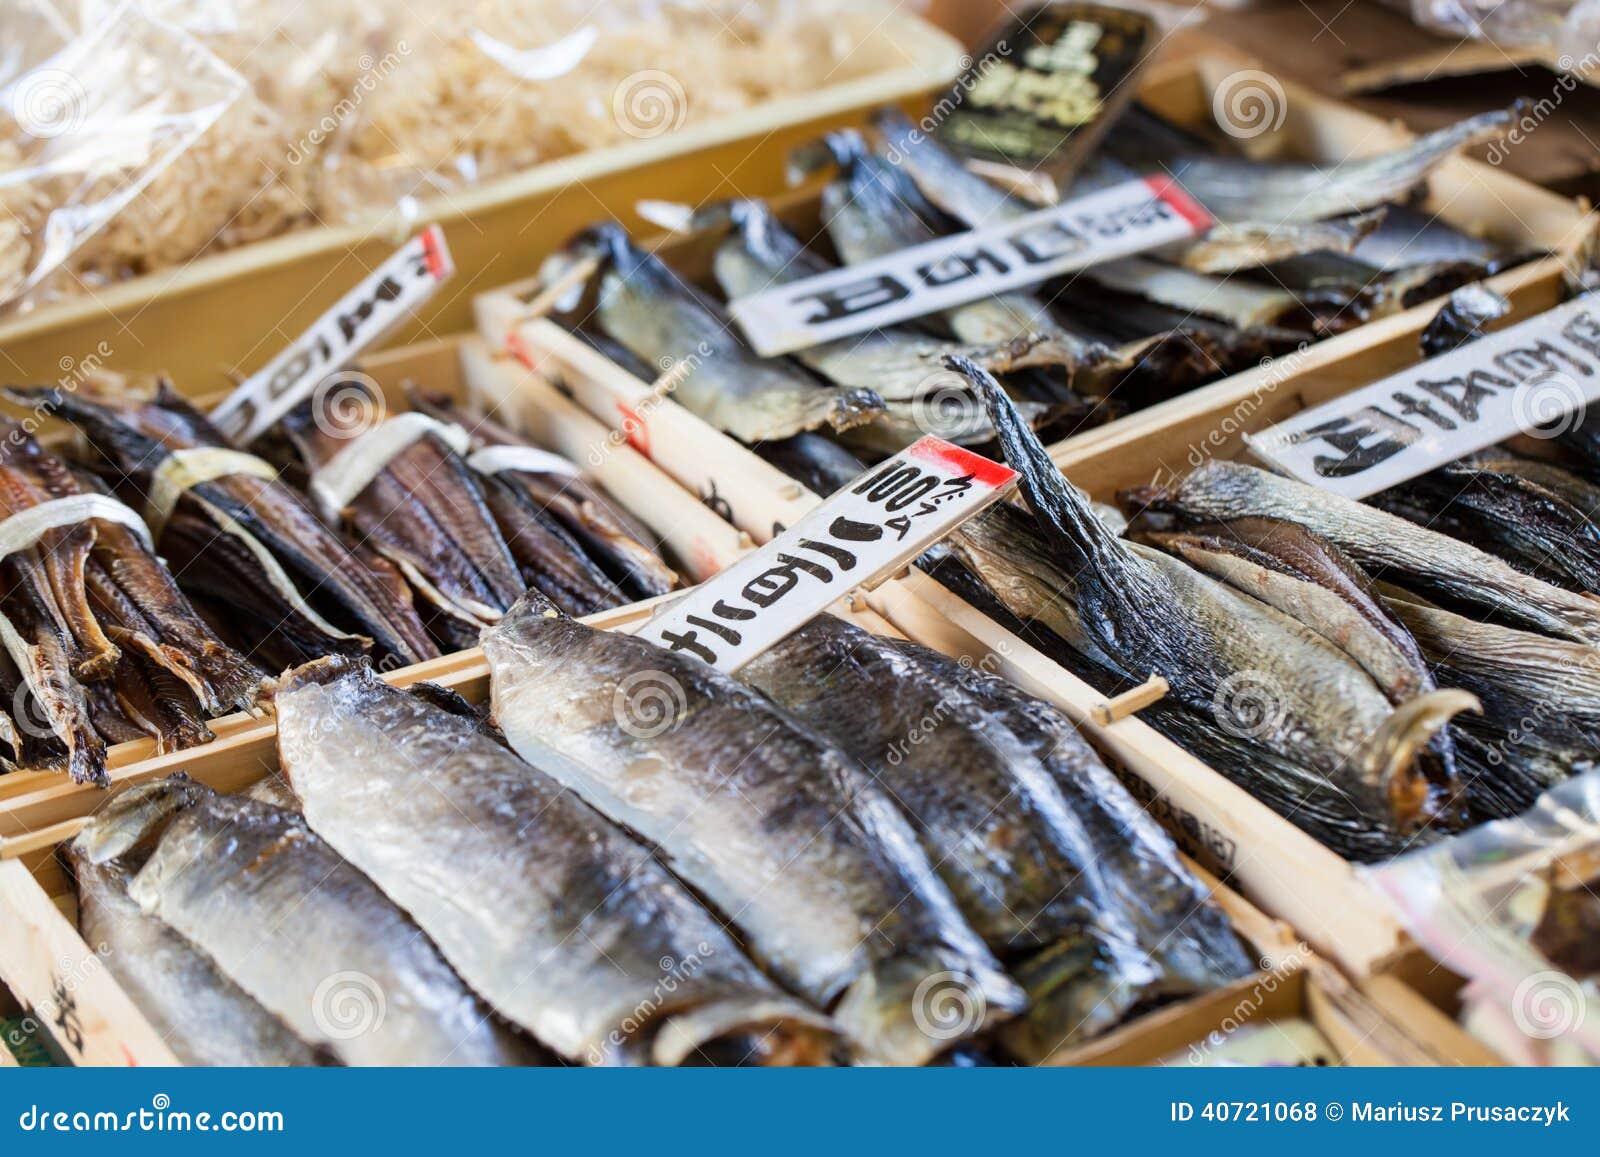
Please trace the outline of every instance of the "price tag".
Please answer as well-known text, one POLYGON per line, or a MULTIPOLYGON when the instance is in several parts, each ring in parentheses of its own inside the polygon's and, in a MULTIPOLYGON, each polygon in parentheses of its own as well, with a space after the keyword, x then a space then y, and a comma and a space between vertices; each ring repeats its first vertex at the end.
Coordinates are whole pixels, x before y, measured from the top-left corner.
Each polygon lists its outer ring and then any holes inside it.
POLYGON ((1600 398, 1600 298, 1589 294, 1305 412, 1246 439, 1252 453, 1265 462, 1301 480, 1351 498, 1361 499, 1520 433, 1538 433, 1575 425, 1586 405, 1600 398))
POLYGON ((856 587, 868 587, 899 570, 936 541, 999 498, 1017 477, 1012 469, 934 437, 925 437, 824 501, 777 538, 665 608, 636 634, 671 650, 688 653, 727 672, 738 670, 856 587))
POLYGON ((328 375, 343 368, 418 310, 455 271, 440 226, 434 225, 412 239, 324 314, 295 342, 230 394, 209 417, 236 445, 248 445, 307 397, 328 375))
POLYGON ((929 241, 871 261, 837 269, 733 300, 728 307, 757 353, 773 356, 943 310, 1104 261, 1190 238, 1211 228, 1213 218, 1168 177, 1154 176, 1127 182, 1005 222, 929 241))

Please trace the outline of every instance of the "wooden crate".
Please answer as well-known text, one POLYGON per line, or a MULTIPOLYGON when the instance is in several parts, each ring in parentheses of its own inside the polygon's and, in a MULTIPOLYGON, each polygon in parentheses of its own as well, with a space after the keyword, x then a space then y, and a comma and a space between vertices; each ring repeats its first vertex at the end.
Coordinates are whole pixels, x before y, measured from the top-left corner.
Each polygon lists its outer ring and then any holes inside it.
MULTIPOLYGON (((1103 696, 925 576, 917 573, 866 598, 906 633, 929 643, 953 632, 995 656, 998 669, 1033 693, 1056 703, 1136 777, 1151 806, 1191 853, 1220 872, 1265 909, 1290 921, 1325 955, 1360 977, 1408 947, 1399 924, 1355 875, 1350 864, 1135 717, 1104 727, 1092 717, 1103 696)), ((1438 307, 1436 303, 1405 311, 1061 443, 1051 450, 1073 481, 1100 499, 1112 499, 1119 488, 1148 481, 1163 468, 1181 472, 1203 456, 1233 456, 1242 444, 1242 434, 1414 361, 1418 335, 1438 307)), ((480 330, 490 343, 557 381, 579 402, 759 542, 815 505, 816 496, 551 322, 525 316, 538 287, 529 280, 483 296, 476 302, 480 330)), ((1513 244, 1567 251, 1593 223, 1578 207, 1475 160, 1455 158, 1440 166, 1430 181, 1428 207, 1450 222, 1513 244)), ((1279 134, 1299 155, 1328 161, 1391 147, 1407 139, 1406 131, 1284 82, 1286 117, 1279 134)), ((1176 121, 1192 123, 1209 116, 1211 96, 1222 80, 1248 62, 1225 52, 1212 51, 1152 71, 1141 97, 1176 121)), ((1560 257, 1531 262, 1491 279, 1521 315, 1547 308, 1562 295, 1560 257)), ((658 255, 691 280, 706 281, 718 232, 659 241, 658 255)), ((777 202, 778 212, 805 238, 819 229, 816 197, 805 192, 777 202)))
POLYGON ((107 343, 112 353, 99 359, 126 369, 169 370, 185 390, 196 395, 222 387, 225 369, 258 369, 387 256, 406 231, 434 221, 443 224, 460 272, 398 340, 409 343, 469 326, 471 294, 529 270, 562 239, 595 216, 612 212, 632 221, 633 204, 643 195, 697 200, 709 195, 770 192, 783 188, 783 159, 787 149, 828 128, 861 121, 871 107, 893 103, 920 112, 928 93, 952 83, 964 63, 960 45, 901 6, 884 4, 838 14, 840 34, 851 37, 854 48, 834 84, 662 135, 561 158, 483 185, 422 202, 417 219, 402 225, 393 212, 349 225, 312 228, 185 263, 0 321, 0 358, 8 381, 51 381, 107 343))
MULTIPOLYGON (((1147 1064, 1204 1044, 1211 1034, 1225 1035, 1239 1026, 1292 1017, 1307 1018, 1326 1035, 1344 1061, 1355 1064, 1425 1064, 1428 1057, 1373 1004, 1305 946, 1287 925, 1272 919, 1204 871, 1200 872, 1260 963, 1261 971, 1209 994, 1166 1005, 1095 1040, 1057 1053, 1050 1064, 1147 1064)), ((76 929, 76 904, 71 884, 55 853, 78 830, 82 820, 71 820, 32 834, 0 840, 0 918, 12 932, 0 942, 0 977, 52 1032, 66 1057, 81 1065, 173 1065, 177 1059, 76 929)), ((271 723, 231 747, 205 749, 183 768, 197 780, 222 791, 240 791, 278 767, 271 723)), ((487 697, 488 671, 479 654, 471 662, 438 674, 438 680, 476 702, 487 697)), ((644 604, 591 616, 587 621, 609 629, 632 630, 648 620, 649 608, 644 604)), ((897 628, 868 608, 836 607, 867 629, 898 635, 897 628)), ((398 684, 411 681, 414 671, 385 677, 398 684)))
MULTIPOLYGON (((359 367, 377 382, 396 409, 405 409, 402 386, 408 380, 463 398, 471 394, 496 399, 500 418, 527 431, 536 441, 571 458, 659 536, 686 569, 685 582, 703 580, 745 549, 749 541, 697 501, 656 466, 610 435, 591 415, 510 359, 493 356, 479 339, 465 335, 389 351, 366 359, 359 367)), ((89 811, 104 794, 101 789, 73 783, 64 773, 18 772, 0 777, 0 837, 36 831, 89 811)), ((108 752, 113 791, 187 767, 203 755, 252 749, 264 736, 270 738, 270 724, 243 712, 211 721, 216 740, 202 748, 155 755, 151 740, 115 745, 108 752)), ((449 655, 395 672, 397 681, 445 680, 480 662, 477 650, 449 655)))

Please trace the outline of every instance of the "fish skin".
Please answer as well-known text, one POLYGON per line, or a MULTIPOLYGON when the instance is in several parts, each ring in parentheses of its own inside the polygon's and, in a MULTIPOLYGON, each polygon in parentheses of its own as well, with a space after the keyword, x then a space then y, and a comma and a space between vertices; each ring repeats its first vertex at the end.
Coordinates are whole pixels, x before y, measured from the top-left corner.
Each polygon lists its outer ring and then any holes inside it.
POLYGON ((751 954, 795 991, 829 1012, 867 1060, 916 1065, 1023 1007, 1023 993, 1003 974, 928 863, 904 817, 845 754, 743 684, 701 662, 626 635, 599 631, 561 616, 547 601, 531 596, 482 639, 491 674, 493 714, 515 750, 656 846, 671 869, 738 925, 751 954), (953 977, 981 1005, 970 1031, 935 1040, 917 1023, 931 983, 953 977), (671 720, 663 731, 631 719, 641 682, 664 693, 671 720))
POLYGON ((565 611, 579 616, 622 605, 630 600, 553 518, 537 506, 530 494, 500 474, 482 476, 480 483, 485 503, 493 515, 526 587, 535 587, 551 597, 565 611))
MULTIPOLYGON (((470 649, 477 630, 495 621, 515 602, 525 587, 518 568, 486 502, 477 477, 460 456, 431 432, 401 450, 352 501, 342 515, 351 532, 398 568, 421 601, 435 613, 428 626, 442 649, 470 649)), ((288 414, 280 424, 309 470, 315 470, 331 461, 346 442, 318 425, 308 404, 288 414)), ((375 398, 370 412, 383 412, 375 398)))
POLYGON ((1423 356, 1430 358, 1440 356, 1482 336, 1489 323, 1508 314, 1512 308, 1509 300, 1483 283, 1475 282, 1453 292, 1425 328, 1419 339, 1423 356))
POLYGON ((761 458, 819 496, 826 496, 859 478, 868 468, 865 462, 833 439, 814 432, 807 432, 788 439, 764 443, 754 448, 761 458))
POLYGON ((1332 542, 1376 578, 1422 587, 1422 592, 1465 603, 1499 615, 1524 628, 1577 642, 1600 643, 1600 602, 1524 575, 1497 558, 1465 542, 1415 526, 1405 519, 1302 483, 1239 463, 1211 461, 1171 486, 1133 490, 1127 497, 1133 504, 1180 515, 1188 521, 1223 521, 1252 515, 1296 522, 1332 542))
POLYGON ((602 329, 645 363, 671 373, 671 398, 717 429, 749 444, 825 427, 841 431, 875 420, 884 402, 871 390, 841 389, 824 384, 790 361, 760 358, 738 336, 726 312, 680 279, 657 258, 633 245, 619 226, 611 224, 594 228, 573 243, 578 250, 593 250, 604 257, 596 316, 602 329))
POLYGON ((379 680, 369 669, 336 660, 307 665, 280 678, 274 689, 280 759, 311 827, 415 918, 461 975, 501 1013, 569 1060, 593 1063, 670 1063, 735 1043, 757 1050, 752 1061, 826 1061, 834 1042, 826 1019, 777 988, 748 959, 719 922, 641 846, 555 781, 521 760, 475 720, 454 715, 379 680), (663 971, 674 983, 663 998, 663 971))
POLYGON ((131 880, 129 893, 141 908, 200 949, 250 995, 312 1045, 351 1065, 502 1065, 532 1063, 542 1055, 526 1041, 497 1025, 418 927, 370 881, 309 829, 302 817, 262 801, 238 796, 220 796, 196 785, 195 799, 168 820, 153 851, 131 880), (350 1000, 358 1019, 346 1026, 344 1002, 350 1000))
MULTIPOLYGON (((325 1059, 242 990, 199 951, 160 921, 144 914, 127 893, 134 867, 120 857, 97 863, 80 849, 85 840, 93 841, 93 832, 64 847, 60 854, 76 885, 80 935, 105 963, 106 968, 185 1066, 315 1066, 325 1059)), ((140 802, 138 794, 157 784, 133 788, 119 796, 90 824, 127 822, 128 810, 140 802)))
MULTIPOLYGON (((506 469, 496 476, 522 491, 533 507, 554 519, 613 579, 626 585, 632 601, 665 595, 679 585, 679 577, 663 558, 652 533, 607 494, 583 476, 506 469)), ((414 408, 442 421, 453 422, 470 431, 475 447, 533 445, 491 418, 469 414, 460 405, 442 395, 413 387, 407 391, 414 408)))
MULTIPOLYGON (((260 617, 271 621, 293 619, 303 635, 324 637, 318 653, 345 653, 352 650, 351 633, 371 639, 379 656, 401 664, 416 663, 438 655, 411 603, 395 599, 393 591, 322 522, 303 495, 285 482, 232 474, 191 487, 177 507, 212 528, 210 534, 191 545, 174 567, 187 578, 208 565, 204 543, 217 541, 219 535, 262 547, 287 573, 282 583, 269 580, 260 617), (343 629, 333 633, 314 607, 320 605, 343 629)), ((155 472, 171 450, 229 446, 225 436, 163 380, 151 396, 61 392, 53 389, 11 389, 8 395, 31 404, 48 403, 52 411, 76 425, 102 457, 102 473, 147 495, 155 472)), ((217 567, 211 586, 224 585, 237 573, 231 564, 217 567)))
POLYGON ((1594 521, 1598 506, 1578 507, 1507 456, 1492 460, 1474 457, 1455 461, 1370 497, 1371 504, 1425 527, 1436 527, 1455 538, 1477 544, 1518 569, 1568 590, 1600 595, 1600 528, 1594 521))
POLYGON ((1170 697, 1194 710, 1221 716, 1265 693, 1272 709, 1235 723, 1261 745, 1326 777, 1348 799, 1350 829, 1376 828, 1390 837, 1398 850, 1419 833, 1453 830, 1463 820, 1455 770, 1422 747, 1454 711, 1465 709, 1473 700, 1463 693, 1434 692, 1395 709, 1365 671, 1315 633, 1267 605, 1232 590, 1170 556, 1120 540, 1100 522, 1083 496, 1067 483, 1031 432, 1014 416, 998 386, 979 367, 954 363, 982 392, 1026 500, 1062 568, 1074 574, 1076 615, 1102 654, 1116 657, 1116 668, 1136 677, 1159 671, 1171 685, 1170 697))
POLYGON ((742 669, 740 678, 825 735, 863 765, 907 814, 925 850, 970 923, 1001 960, 1015 965, 1040 955, 1070 961, 1070 975, 1041 968, 1042 979, 1078 1017, 1062 1031, 1072 1041, 1094 1037, 1114 1026, 1160 977, 1137 945, 1137 936, 1099 876, 1093 845, 1034 752, 963 689, 958 662, 910 642, 881 638, 824 613, 742 669))
POLYGON ((1338 548, 1297 524, 1273 519, 1248 518, 1174 531, 1141 533, 1140 539, 1170 551, 1196 567, 1299 620, 1355 659, 1396 705, 1436 687, 1432 672, 1412 635, 1394 619, 1371 590, 1371 580, 1338 548))
POLYGON ((1215 216, 1223 221, 1310 222, 1405 200, 1433 169, 1463 148, 1489 141, 1501 133, 1520 115, 1518 109, 1496 110, 1470 117, 1373 156, 1352 158, 1334 166, 1264 162, 1213 154, 1176 139, 1171 127, 1144 106, 1135 105, 1119 120, 1116 130, 1108 134, 1102 147, 1114 157, 1137 167, 1157 163, 1215 216))

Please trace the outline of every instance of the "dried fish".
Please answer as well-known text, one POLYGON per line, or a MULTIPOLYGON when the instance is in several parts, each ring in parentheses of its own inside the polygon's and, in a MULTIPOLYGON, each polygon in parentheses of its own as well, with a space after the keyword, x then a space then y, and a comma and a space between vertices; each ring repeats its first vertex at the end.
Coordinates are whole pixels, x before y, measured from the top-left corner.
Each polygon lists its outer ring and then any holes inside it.
POLYGON ((1368 157, 1356 157, 1333 166, 1293 163, 1270 163, 1217 155, 1179 134, 1143 105, 1133 105, 1105 139, 1104 148, 1123 163, 1146 168, 1159 165, 1218 218, 1225 221, 1306 222, 1322 220, 1405 200, 1434 168, 1461 149, 1493 139, 1519 116, 1517 108, 1486 112, 1425 135, 1403 146, 1368 157))
POLYGON ((1551 465, 1524 470, 1516 457, 1505 453, 1459 459, 1367 499, 1382 510, 1482 547, 1524 571, 1569 590, 1600 594, 1600 528, 1593 520, 1600 502, 1591 502, 1583 509, 1569 501, 1585 485, 1575 478, 1565 486, 1565 495, 1541 481, 1563 472, 1551 465))
POLYGON ((145 831, 155 846, 129 883, 129 893, 145 914, 159 920, 196 947, 245 991, 307 1042, 352 1065, 501 1065, 529 1063, 541 1055, 525 1041, 497 1024, 418 927, 368 879, 310 830, 301 816, 252 798, 218 795, 181 777, 173 787, 186 795, 175 811, 161 818, 159 832, 145 831))
POLYGON ((312 828, 419 922, 458 972, 500 1012, 570 1060, 594 1063, 825 1063, 834 1044, 829 1022, 763 977, 717 920, 642 847, 555 781, 522 761, 473 718, 463 718, 378 680, 370 670, 347 661, 325 660, 287 673, 274 687, 280 758, 312 828))
MULTIPOLYGON (((849 130, 833 132, 794 155, 792 169, 803 171, 833 163, 841 175, 823 189, 822 197, 823 217, 835 249, 847 265, 866 261, 937 238, 939 231, 928 222, 934 211, 919 214, 918 207, 927 203, 913 182, 899 169, 869 150, 859 133, 849 130)), ((1115 359, 1105 347, 1084 340, 1058 323, 1046 303, 1028 293, 1013 291, 955 307, 939 315, 960 342, 988 347, 1002 347, 1022 339, 1028 344, 1027 353, 1013 365, 1062 366, 1075 374, 1115 359)))
POLYGON ((603 330, 645 363, 672 371, 668 381, 672 398, 716 428, 750 444, 824 427, 842 431, 871 421, 883 410, 883 402, 872 390, 830 388, 789 361, 759 358, 738 336, 723 310, 672 273, 659 259, 634 246, 620 227, 610 223, 587 230, 569 246, 569 256, 590 255, 604 260, 596 317, 603 330))
POLYGON ((162 922, 144 913, 128 894, 129 883, 148 851, 139 845, 174 811, 188 804, 192 785, 180 778, 131 787, 100 810, 81 834, 60 853, 75 881, 80 934, 182 1063, 195 1066, 308 1066, 322 1062, 318 1053, 224 974, 204 954, 162 922))
POLYGON ((292 639, 300 653, 359 653, 370 639, 378 660, 403 666, 438 655, 411 603, 410 594, 387 563, 376 572, 321 521, 307 499, 229 447, 224 435, 162 379, 152 393, 12 388, 7 395, 31 405, 43 404, 77 426, 99 457, 95 468, 114 486, 134 489, 161 531, 157 543, 189 592, 225 603, 292 639))
POLYGON ((1134 506, 1178 514, 1190 521, 1224 521, 1244 517, 1264 517, 1296 522, 1335 544, 1376 577, 1398 582, 1449 601, 1476 607, 1524 628, 1577 642, 1600 643, 1600 603, 1521 573, 1491 555, 1455 538, 1418 527, 1402 518, 1300 482, 1238 463, 1212 461, 1170 486, 1133 490, 1127 497, 1134 506))
POLYGON ((1236 731, 1325 781, 1344 805, 1345 849, 1369 853, 1375 846, 1393 853, 1420 836, 1451 830, 1461 822, 1460 784, 1449 761, 1430 748, 1430 739, 1453 715, 1476 704, 1471 695, 1455 691, 1432 691, 1395 708, 1365 671, 1315 633, 1269 606, 1218 583, 1171 556, 1119 540, 1096 518, 1086 499, 1066 482, 1035 438, 1016 418, 992 380, 977 366, 955 364, 984 394, 1010 464, 1020 472, 1022 491, 1050 546, 1058 568, 1072 574, 1075 610, 1081 629, 1124 675, 1162 674, 1172 687, 1172 697, 1194 712, 1209 714, 1220 729, 1236 731))
POLYGON ((1511 303, 1502 295, 1485 285, 1475 282, 1453 292, 1424 330, 1419 341, 1424 357, 1437 357, 1484 335, 1487 324, 1510 313, 1511 303))
POLYGON ((846 754, 745 686, 698 660, 632 637, 593 629, 561 615, 548 601, 532 594, 482 640, 490 669, 494 716, 518 753, 660 848, 670 867, 738 926, 752 955, 813 1004, 826 1009, 867 1058, 886 1063, 919 1064, 1023 1007, 1024 998, 963 919, 897 809, 846 754), (948 1033, 929 1034, 926 1001, 942 987, 954 987, 978 1012, 948 1033))
POLYGON ((788 439, 763 443, 756 447, 756 452, 765 460, 819 496, 825 496, 860 477, 868 466, 853 453, 829 437, 809 431, 788 439))
POLYGON ((357 536, 396 568, 433 615, 427 623, 442 647, 455 650, 473 647, 478 629, 497 620, 525 590, 521 574, 491 511, 478 477, 446 438, 447 429, 419 424, 410 431, 415 438, 371 446, 367 437, 382 437, 385 427, 412 415, 385 416, 384 406, 363 384, 351 379, 342 405, 378 420, 346 427, 329 420, 308 403, 283 418, 281 428, 312 475, 313 495, 333 463, 356 465, 345 453, 375 451, 368 464, 378 469, 367 481, 364 471, 355 471, 356 481, 366 481, 353 494, 337 496, 343 508, 324 511, 327 516, 342 520, 357 536))
MULTIPOLYGON (((678 586, 678 576, 663 560, 649 531, 580 473, 577 467, 531 444, 488 416, 472 416, 446 396, 412 388, 409 393, 415 409, 468 430, 476 449, 496 452, 476 455, 468 462, 481 473, 491 473, 515 491, 522 510, 536 514, 541 525, 548 527, 551 521, 571 538, 581 558, 592 559, 610 579, 624 587, 629 601, 661 596, 678 586), (501 447, 513 448, 509 453, 496 450, 501 447)), ((515 555, 519 546, 503 521, 501 526, 515 555)), ((540 581, 538 587, 556 598, 556 593, 540 581)), ((526 575, 530 565, 518 557, 526 575)))
POLYGON ((1112 1028, 1160 979, 1096 864, 1096 848, 1032 749, 963 688, 959 663, 918 645, 873 635, 823 614, 744 668, 740 677, 830 739, 869 770, 903 808, 966 918, 1002 961, 1037 972, 1032 988, 1049 991, 1062 1044, 1090 1038, 1112 1028))

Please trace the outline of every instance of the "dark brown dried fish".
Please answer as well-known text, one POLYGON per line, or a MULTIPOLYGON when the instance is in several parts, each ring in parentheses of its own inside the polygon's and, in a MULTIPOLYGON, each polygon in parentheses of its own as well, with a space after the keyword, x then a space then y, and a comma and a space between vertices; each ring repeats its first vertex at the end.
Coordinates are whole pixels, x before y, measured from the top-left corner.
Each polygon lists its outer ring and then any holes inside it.
POLYGON ((413 664, 438 655, 411 603, 410 594, 385 562, 379 571, 357 556, 319 518, 303 495, 280 480, 240 471, 211 476, 204 459, 207 452, 232 453, 222 433, 163 380, 150 396, 81 390, 71 394, 42 389, 10 390, 9 395, 34 404, 42 401, 78 427, 99 457, 95 467, 115 488, 136 491, 161 523, 158 544, 188 591, 228 605, 261 624, 265 631, 286 634, 301 654, 360 653, 370 639, 377 661, 386 665, 413 664))

